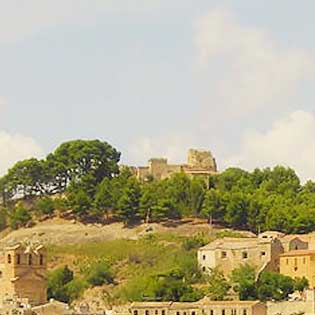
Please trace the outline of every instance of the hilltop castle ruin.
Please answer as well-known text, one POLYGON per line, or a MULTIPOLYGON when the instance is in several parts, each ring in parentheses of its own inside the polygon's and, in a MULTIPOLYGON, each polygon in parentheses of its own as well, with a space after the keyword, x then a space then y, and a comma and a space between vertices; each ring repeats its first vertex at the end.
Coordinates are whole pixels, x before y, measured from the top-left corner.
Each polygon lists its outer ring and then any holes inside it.
POLYGON ((157 180, 161 180, 167 178, 175 173, 183 172, 189 176, 192 177, 200 176, 206 179, 210 176, 218 173, 216 161, 211 152, 206 150, 202 150, 190 149, 188 152, 187 164, 168 164, 168 160, 165 158, 153 158, 149 160, 148 166, 138 167, 133 168, 133 170, 138 179, 145 181, 151 177, 157 180))

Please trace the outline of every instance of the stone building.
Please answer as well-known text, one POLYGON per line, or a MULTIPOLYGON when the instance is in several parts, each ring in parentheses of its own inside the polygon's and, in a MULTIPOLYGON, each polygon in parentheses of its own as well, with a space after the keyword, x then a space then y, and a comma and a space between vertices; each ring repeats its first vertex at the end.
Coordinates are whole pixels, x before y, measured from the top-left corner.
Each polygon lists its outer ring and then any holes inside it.
POLYGON ((199 176, 207 179, 210 175, 217 174, 217 167, 215 159, 210 151, 190 149, 188 152, 187 164, 168 164, 167 159, 163 158, 153 158, 149 160, 148 166, 130 168, 136 174, 137 178, 144 181, 151 177, 157 180, 159 180, 167 178, 174 173, 183 172, 189 176, 199 176))
POLYGON ((41 245, 26 245, 18 244, 14 246, 5 248, 0 261, 0 303, 13 297, 27 299, 32 306, 38 305, 46 303, 46 279, 45 277, 47 269, 47 260, 46 249, 41 245))
POLYGON ((294 315, 301 314, 308 315, 315 314, 315 290, 306 290, 300 297, 296 297, 287 301, 283 301, 279 302, 271 301, 267 302, 267 315, 291 315, 296 314, 294 315))
POLYGON ((198 250, 198 262, 202 271, 207 273, 210 272, 210 268, 220 268, 227 277, 230 273, 235 269, 246 263, 255 266, 258 273, 265 270, 279 271, 279 257, 283 250, 281 243, 278 239, 264 238, 234 238, 224 237, 226 238, 216 240, 198 250))
POLYGON ((280 272, 281 274, 289 276, 293 278, 300 277, 298 278, 305 277, 309 280, 309 284, 311 288, 315 288, 315 250, 295 250, 285 253, 280 256, 280 272))
POLYGON ((206 297, 198 302, 189 303, 189 302, 136 302, 131 304, 129 311, 129 315, 206 315, 204 314, 211 315, 267 315, 267 310, 266 305, 258 301, 211 301, 206 297))

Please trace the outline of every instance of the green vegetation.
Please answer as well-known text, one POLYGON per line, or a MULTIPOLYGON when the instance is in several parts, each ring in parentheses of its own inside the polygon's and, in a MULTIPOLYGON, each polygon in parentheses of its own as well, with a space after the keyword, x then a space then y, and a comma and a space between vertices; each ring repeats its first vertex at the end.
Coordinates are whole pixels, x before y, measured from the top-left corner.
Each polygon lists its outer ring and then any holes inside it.
MULTIPOLYGON (((186 249, 183 243, 187 243, 187 238, 178 237, 174 235, 160 235, 156 236, 150 235, 137 241, 125 240, 118 240, 99 243, 74 245, 54 246, 48 249, 51 256, 58 259, 58 264, 56 269, 50 273, 49 278, 48 295, 57 299, 72 301, 76 297, 83 293, 86 288, 98 286, 109 286, 110 293, 114 302, 154 300, 195 301, 201 298, 205 292, 194 286, 203 281, 197 265, 196 249, 186 249), (67 277, 67 281, 60 280, 60 272, 69 261, 73 261, 69 267, 73 272, 73 278, 67 277), (69 295, 69 285, 72 289, 72 296, 69 295)), ((203 237, 199 234, 198 239, 203 237)))
POLYGON ((223 274, 217 269, 212 269, 208 279, 209 285, 209 296, 215 300, 222 300, 226 298, 231 287, 238 295, 240 300, 258 300, 265 301, 272 300, 279 301, 286 300, 290 294, 297 290, 301 292, 305 290, 309 285, 307 279, 303 278, 299 278, 293 279, 287 276, 278 273, 265 271, 260 274, 257 279, 255 268, 247 264, 245 264, 234 270, 233 270, 229 280, 225 278, 223 274))
POLYGON ((52 216, 56 210, 72 214, 80 220, 90 219, 101 222, 114 218, 127 224, 136 224, 141 221, 160 221, 190 216, 207 218, 211 221, 231 228, 251 230, 256 233, 265 230, 277 230, 287 233, 306 233, 315 230, 315 183, 310 181, 303 185, 292 169, 278 166, 273 169, 259 169, 249 172, 236 168, 230 168, 218 175, 211 177, 208 184, 201 178, 189 178, 183 173, 174 174, 168 179, 157 181, 152 178, 144 184, 138 181, 127 167, 119 171, 118 163, 120 158, 120 153, 108 143, 97 140, 76 140, 61 144, 55 151, 42 160, 30 159, 16 163, 0 181, 0 189, 4 198, 6 208, 2 215, 2 228, 8 222, 14 229, 26 224, 34 217, 52 216), (17 207, 15 200, 17 196, 30 200, 35 199, 31 207, 17 207), (49 196, 57 193, 61 195, 53 201, 49 196))

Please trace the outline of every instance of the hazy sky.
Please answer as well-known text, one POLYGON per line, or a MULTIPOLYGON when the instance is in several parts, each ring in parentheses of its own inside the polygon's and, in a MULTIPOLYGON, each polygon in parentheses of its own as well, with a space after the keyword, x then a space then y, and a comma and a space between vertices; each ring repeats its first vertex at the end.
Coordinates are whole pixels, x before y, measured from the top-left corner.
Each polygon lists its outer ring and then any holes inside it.
POLYGON ((211 149, 221 170, 228 166, 238 166, 248 169, 279 164, 293 167, 303 179, 315 178, 315 0, 282 0, 274 1, 230 0, 33 0, 0 0, 0 174, 18 159, 34 156, 41 157, 65 140, 80 138, 97 138, 108 141, 121 151, 124 163, 143 164, 152 156, 165 156, 174 162, 184 162, 189 147, 211 149))

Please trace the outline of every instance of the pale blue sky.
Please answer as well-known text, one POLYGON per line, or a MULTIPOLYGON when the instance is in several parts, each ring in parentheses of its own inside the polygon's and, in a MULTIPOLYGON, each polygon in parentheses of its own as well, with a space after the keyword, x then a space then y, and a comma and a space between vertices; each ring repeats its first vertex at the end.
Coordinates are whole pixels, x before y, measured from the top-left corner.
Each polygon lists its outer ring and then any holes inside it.
POLYGON ((47 153, 65 140, 77 138, 98 138, 109 141, 122 152, 124 163, 144 164, 151 155, 168 156, 173 161, 183 161, 188 147, 200 147, 212 150, 221 169, 232 164, 248 168, 279 164, 289 165, 297 169, 302 178, 315 178, 315 166, 312 160, 315 153, 315 142, 312 135, 315 131, 314 98, 315 68, 314 1, 197 0, 114 0, 0 0, 0 152, 1 172, 17 159, 47 153))

